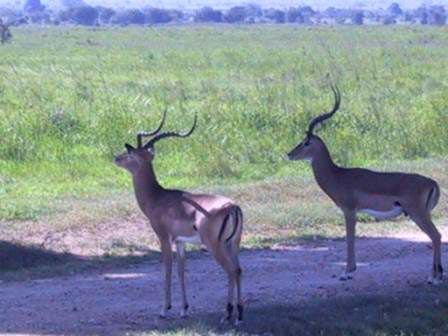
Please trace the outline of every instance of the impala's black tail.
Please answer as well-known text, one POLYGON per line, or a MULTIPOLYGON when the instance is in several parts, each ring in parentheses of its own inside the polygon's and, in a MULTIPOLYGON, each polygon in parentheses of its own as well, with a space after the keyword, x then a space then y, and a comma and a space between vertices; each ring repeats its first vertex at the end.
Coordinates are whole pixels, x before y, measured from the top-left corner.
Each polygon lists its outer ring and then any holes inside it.
POLYGON ((222 237, 225 231, 231 216, 234 219, 233 224, 233 229, 230 235, 226 238, 226 242, 229 242, 235 235, 240 225, 242 224, 243 220, 243 214, 241 208, 238 206, 233 206, 229 212, 225 217, 218 236, 218 240, 221 241, 223 237, 222 237))
POLYGON ((430 211, 435 208, 435 207, 438 203, 440 196, 440 188, 436 182, 434 186, 429 192, 426 204, 426 208, 429 212, 430 211))

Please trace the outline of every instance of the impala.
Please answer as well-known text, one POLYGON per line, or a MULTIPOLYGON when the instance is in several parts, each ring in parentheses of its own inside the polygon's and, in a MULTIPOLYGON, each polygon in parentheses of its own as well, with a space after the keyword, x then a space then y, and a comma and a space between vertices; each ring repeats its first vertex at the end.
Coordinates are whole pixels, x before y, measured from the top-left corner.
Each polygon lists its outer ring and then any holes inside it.
POLYGON ((241 295, 241 281, 242 271, 239 261, 238 256, 243 227, 243 216, 241 208, 230 199, 219 195, 193 194, 185 191, 166 189, 158 183, 152 164, 155 154, 155 144, 160 140, 171 137, 185 138, 191 135, 195 129, 197 122, 197 116, 195 115, 193 126, 188 132, 181 133, 173 132, 160 132, 166 119, 166 109, 160 124, 155 130, 148 132, 140 132, 137 136, 137 148, 125 143, 126 151, 115 158, 115 164, 129 171, 132 175, 135 194, 140 209, 147 217, 160 242, 165 272, 165 300, 160 315, 164 318, 171 307, 172 244, 176 245, 178 273, 182 296, 182 303, 181 316, 185 318, 189 306, 187 300, 184 276, 185 264, 185 243, 204 245, 228 275, 228 297, 225 320, 230 320, 233 314, 235 287, 236 287, 237 324, 243 320, 243 307, 241 295), (143 145, 143 137, 153 137, 143 145))
POLYGON ((334 115, 340 106, 341 98, 338 88, 331 86, 335 97, 335 103, 331 112, 323 114, 313 119, 309 125, 304 140, 295 147, 288 155, 290 160, 310 160, 315 179, 320 187, 342 211, 345 217, 347 252, 347 258, 346 271, 341 275, 340 280, 351 279, 356 268, 354 243, 355 239, 356 213, 366 213, 377 219, 391 219, 402 214, 408 215, 431 240, 433 247, 433 265, 430 283, 439 283, 443 275, 443 270, 441 262, 441 236, 431 219, 431 212, 439 202, 440 192, 438 184, 430 178, 415 174, 410 174, 397 172, 383 173, 360 168, 344 168, 335 164, 323 140, 313 133, 316 126, 334 115))

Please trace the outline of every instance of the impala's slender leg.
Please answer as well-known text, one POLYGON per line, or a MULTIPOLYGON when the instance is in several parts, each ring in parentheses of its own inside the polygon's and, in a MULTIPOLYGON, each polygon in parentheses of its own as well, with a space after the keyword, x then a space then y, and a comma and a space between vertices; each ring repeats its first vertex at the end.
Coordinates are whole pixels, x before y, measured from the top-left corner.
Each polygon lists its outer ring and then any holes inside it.
POLYGON ((217 242, 217 244, 208 244, 207 248, 212 254, 216 260, 221 266, 228 275, 228 293, 226 311, 226 315, 221 322, 227 321, 231 319, 233 313, 234 305, 234 300, 235 284, 237 283, 238 273, 239 273, 238 268, 234 263, 232 259, 223 242, 217 242))
POLYGON ((356 217, 356 212, 349 210, 344 211, 346 230, 346 236, 347 252, 347 256, 346 271, 340 276, 340 280, 345 280, 352 279, 353 273, 356 269, 355 248, 355 239, 356 217))
POLYGON ((161 248, 163 261, 165 272, 165 281, 164 285, 165 295, 165 300, 164 305, 160 313, 160 317, 166 317, 167 311, 171 309, 171 289, 172 267, 172 256, 171 243, 169 239, 161 241, 161 248))
POLYGON ((176 244, 177 256, 177 260, 178 276, 180 284, 182 295, 182 302, 181 317, 185 317, 187 316, 187 312, 189 307, 186 295, 185 278, 185 247, 184 243, 178 242, 176 244))
POLYGON ((411 210, 410 215, 412 219, 424 233, 426 233, 432 242, 433 250, 433 258, 432 279, 429 280, 429 282, 435 284, 439 283, 443 276, 443 269, 441 261, 441 235, 432 221, 430 213, 426 209, 420 212, 411 210))
POLYGON ((238 317, 237 322, 241 322, 243 319, 243 309, 244 311, 241 293, 242 291, 241 284, 242 272, 242 268, 241 268, 238 256, 239 250, 239 241, 235 241, 230 243, 229 248, 229 252, 232 260, 234 264, 237 268, 236 284, 237 294, 237 303, 238 317))

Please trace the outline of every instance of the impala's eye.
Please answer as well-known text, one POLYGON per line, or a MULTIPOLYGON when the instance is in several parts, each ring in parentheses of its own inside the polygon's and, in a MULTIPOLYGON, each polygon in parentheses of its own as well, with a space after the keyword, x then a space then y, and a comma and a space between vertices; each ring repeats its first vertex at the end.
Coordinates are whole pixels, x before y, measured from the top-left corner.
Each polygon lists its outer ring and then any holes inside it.
POLYGON ((309 146, 310 142, 309 141, 305 141, 307 142, 304 142, 304 146, 309 146))

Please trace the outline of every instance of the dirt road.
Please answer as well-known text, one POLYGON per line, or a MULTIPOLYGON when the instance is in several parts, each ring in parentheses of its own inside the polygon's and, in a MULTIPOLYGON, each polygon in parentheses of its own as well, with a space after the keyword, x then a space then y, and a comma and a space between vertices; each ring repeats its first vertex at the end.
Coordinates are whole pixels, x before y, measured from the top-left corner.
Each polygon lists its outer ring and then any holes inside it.
MULTIPOLYGON (((432 252, 428 240, 421 234, 407 234, 391 237, 358 239, 356 248, 359 267, 354 280, 342 282, 336 277, 342 272, 345 255, 345 243, 341 241, 322 241, 293 246, 276 246, 268 250, 248 250, 241 253, 241 261, 244 268, 244 294, 248 315, 251 308, 272 303, 303 303, 314 298, 332 298, 342 296, 354 296, 360 293, 383 293, 407 291, 414 286, 420 286, 428 277, 432 261, 432 252)), ((122 334, 128 331, 147 331, 162 328, 178 317, 180 305, 178 284, 175 278, 173 285, 173 304, 172 317, 167 320, 160 320, 157 315, 162 301, 161 265, 157 261, 130 268, 120 269, 108 273, 96 274, 0 284, 0 333, 41 334, 122 334)), ((221 313, 225 308, 226 278, 220 268, 205 254, 188 262, 187 284, 191 309, 189 321, 200 319, 202 314, 221 313)), ((446 265, 447 246, 443 245, 444 265, 446 265)))

